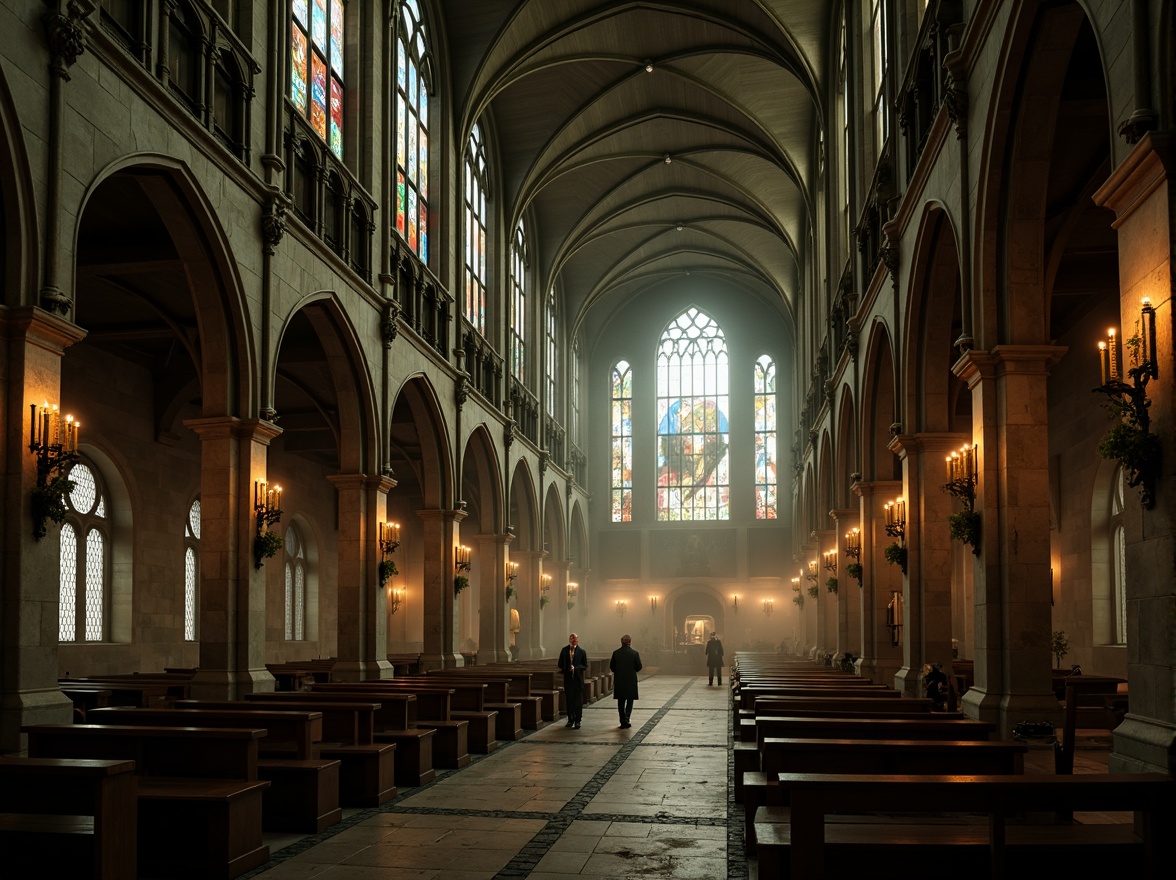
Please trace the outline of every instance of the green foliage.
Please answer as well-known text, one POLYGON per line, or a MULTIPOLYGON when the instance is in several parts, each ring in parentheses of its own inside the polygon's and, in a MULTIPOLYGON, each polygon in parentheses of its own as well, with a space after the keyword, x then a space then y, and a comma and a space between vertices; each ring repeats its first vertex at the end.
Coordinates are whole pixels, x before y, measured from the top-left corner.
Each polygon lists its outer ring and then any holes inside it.
POLYGON ((282 549, 284 543, 282 537, 272 531, 265 531, 254 537, 254 545, 255 567, 259 569, 263 566, 263 558, 271 558, 276 555, 278 551, 282 549))
POLYGON ((394 561, 391 559, 382 559, 378 565, 378 572, 380 587, 383 588, 390 577, 399 573, 394 561))
POLYGON ((862 564, 856 561, 848 564, 846 568, 847 574, 857 580, 859 584, 859 588, 861 588, 863 584, 863 576, 864 572, 862 564))
POLYGON ((549 597, 546 595, 541 595, 539 599, 539 606, 541 610, 546 607, 549 601, 549 597))
POLYGON ((67 512, 65 497, 75 489, 75 483, 63 473, 59 474, 47 481, 45 485, 34 487, 31 494, 34 531, 34 537, 38 540, 46 535, 45 519, 49 519, 58 524, 64 522, 67 512))
POLYGON ((981 515, 974 510, 966 509, 960 512, 950 514, 947 519, 949 526, 951 539, 960 541, 972 547, 973 553, 978 555, 980 550, 981 522, 981 515))
POLYGON ((887 546, 884 550, 884 559, 888 564, 899 565, 903 573, 906 574, 908 557, 908 552, 906 547, 896 541, 887 546))
POLYGON ((1145 431, 1133 422, 1116 421, 1099 444, 1098 451, 1103 458, 1119 460, 1128 472, 1128 483, 1133 487, 1138 486, 1145 474, 1154 474, 1158 472, 1161 449, 1160 437, 1145 431))
POLYGON ((1055 656, 1058 668, 1060 668, 1062 659, 1068 654, 1069 642, 1064 630, 1060 630, 1052 632, 1051 651, 1055 656))
POLYGON ((568 601, 567 604, 567 608, 569 611, 573 609, 576 603, 572 601, 568 601))
POLYGON ((819 588, 815 583, 808 588, 809 597, 813 598, 817 598, 819 594, 819 588))
POLYGON ((469 578, 463 574, 460 574, 454 577, 454 592, 455 598, 460 595, 462 591, 469 587, 469 578))
POLYGON ((514 587, 508 583, 505 589, 505 595, 506 601, 510 601, 513 597, 515 595, 516 591, 514 587))
POLYGON ((803 609, 804 603, 804 597, 802 593, 798 593, 793 597, 793 601, 799 608, 803 609))
POLYGON ((826 585, 828 592, 836 594, 838 591, 838 579, 835 577, 829 577, 826 582, 826 585))

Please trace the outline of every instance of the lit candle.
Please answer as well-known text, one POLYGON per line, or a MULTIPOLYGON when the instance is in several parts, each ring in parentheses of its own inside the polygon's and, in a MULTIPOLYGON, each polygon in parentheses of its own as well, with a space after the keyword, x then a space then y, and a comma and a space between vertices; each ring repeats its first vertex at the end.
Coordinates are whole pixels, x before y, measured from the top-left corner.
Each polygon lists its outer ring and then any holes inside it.
POLYGON ((953 456, 948 456, 946 459, 946 478, 948 482, 953 482, 953 473, 952 462, 953 456))
POLYGON ((255 481, 255 509, 260 508, 262 505, 265 494, 265 490, 266 484, 264 480, 255 481))
POLYGON ((276 486, 274 492, 274 501, 273 510, 279 510, 281 506, 281 497, 282 489, 280 486, 276 486))
POLYGON ((1100 366, 1101 384, 1106 385, 1108 381, 1109 363, 1109 354, 1105 340, 1098 343, 1100 366))
POLYGON ((1117 380, 1119 377, 1119 368, 1117 347, 1116 332, 1114 328, 1109 328, 1107 346, 1109 357, 1109 364, 1108 375, 1111 380, 1117 380))

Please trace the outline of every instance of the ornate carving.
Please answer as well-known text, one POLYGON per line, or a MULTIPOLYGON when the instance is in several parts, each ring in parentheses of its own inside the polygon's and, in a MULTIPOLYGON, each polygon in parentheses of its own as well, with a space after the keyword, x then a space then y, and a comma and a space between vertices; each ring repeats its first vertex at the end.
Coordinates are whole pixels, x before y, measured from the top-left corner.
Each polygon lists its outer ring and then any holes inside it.
POLYGON ((261 219, 261 227, 264 253, 272 256, 275 252, 286 231, 287 221, 286 216, 290 203, 288 197, 283 193, 274 189, 267 200, 261 219))
POLYGON ((1149 111, 1136 111, 1132 116, 1122 123, 1118 129, 1118 133, 1128 145, 1134 145, 1148 132, 1155 130, 1157 122, 1155 116, 1149 111))
POLYGON ((504 423, 503 434, 504 447, 508 450, 512 447, 515 437, 516 423, 512 418, 504 423))
POLYGON ((852 360, 856 362, 859 348, 859 334, 857 328, 851 327, 848 330, 845 344, 852 360))
POLYGON ((879 250, 879 259, 885 266, 891 277, 892 283, 896 289, 898 284, 899 252, 897 244, 889 240, 882 244, 879 250))
POLYGON ((549 456, 548 451, 544 450, 539 453, 539 470, 541 478, 545 475, 549 464, 549 456))
POLYGON ((461 372, 455 377, 454 384, 456 405, 459 410, 463 407, 469 396, 469 376, 465 372, 461 372))
POLYGON ((942 103, 956 131, 957 139, 961 139, 966 135, 968 105, 969 101, 966 78, 956 76, 951 73, 947 74, 942 103))
POLYGON ((91 0, 68 0, 64 12, 60 9, 49 13, 44 17, 47 39, 52 60, 51 69, 54 75, 68 81, 70 77, 68 70, 85 51, 88 34, 92 26, 87 17, 97 8, 91 0))
POLYGON ((390 349, 398 334, 398 324, 401 314, 402 308, 398 300, 388 299, 385 305, 380 327, 383 344, 385 349, 390 349))
POLYGON ((40 301, 41 307, 50 313, 66 317, 72 309, 73 300, 57 287, 46 287, 40 291, 40 301))

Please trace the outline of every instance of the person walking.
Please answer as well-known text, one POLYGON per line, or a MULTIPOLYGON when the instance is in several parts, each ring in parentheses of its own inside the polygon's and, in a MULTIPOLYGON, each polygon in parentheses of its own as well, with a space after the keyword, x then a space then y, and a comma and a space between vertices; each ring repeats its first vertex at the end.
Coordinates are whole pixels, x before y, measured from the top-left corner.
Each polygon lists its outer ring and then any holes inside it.
POLYGON ((568 722, 564 726, 579 729, 582 721, 584 676, 589 664, 586 651, 578 646, 578 635, 572 632, 569 636, 569 643, 562 648, 558 660, 558 668, 563 673, 568 722))
POLYGON ((712 632, 705 649, 708 671, 708 686, 713 685, 716 675, 718 679, 718 685, 722 686, 722 674, 724 649, 721 640, 717 639, 717 634, 712 632))
POLYGON ((631 647, 631 636, 626 634, 621 637, 621 646, 614 651, 610 660, 610 670, 614 673, 613 696, 617 703, 621 729, 631 728, 630 719, 634 701, 638 698, 638 672, 643 668, 639 652, 631 647))

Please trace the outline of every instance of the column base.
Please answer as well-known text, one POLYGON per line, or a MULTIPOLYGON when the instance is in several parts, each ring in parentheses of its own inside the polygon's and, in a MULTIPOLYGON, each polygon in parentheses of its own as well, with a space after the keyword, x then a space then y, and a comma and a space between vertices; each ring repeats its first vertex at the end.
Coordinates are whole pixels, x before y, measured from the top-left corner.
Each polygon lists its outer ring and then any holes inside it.
POLYGON ((1176 725, 1155 719, 1128 714, 1112 733, 1113 749, 1108 761, 1108 768, 1111 773, 1132 773, 1155 772, 1173 774, 1176 770, 1176 725))
POLYGON ((220 700, 229 700, 240 699, 247 693, 267 693, 275 691, 275 678, 264 668, 236 672, 220 669, 198 669, 190 683, 190 692, 193 699, 220 700))
POLYGON ((0 703, 0 754, 10 754, 25 753, 28 739, 20 733, 22 725, 48 723, 71 723, 73 719, 73 704, 58 688, 17 692, 4 695, 0 703))
POLYGON ((459 668, 464 666, 464 659, 460 653, 456 653, 426 654, 422 653, 420 657, 420 667, 422 671, 431 670, 459 668))
POLYGON ((893 678, 893 687, 901 692, 904 696, 918 698, 924 696, 921 671, 904 665, 895 674, 893 678))
POLYGON ((331 669, 332 680, 351 682, 391 679, 394 675, 392 664, 386 660, 340 661, 335 662, 331 669))

